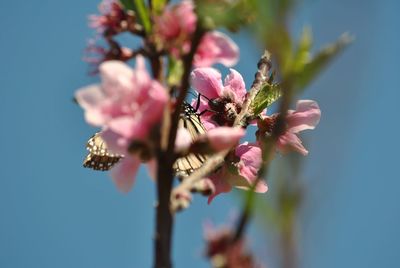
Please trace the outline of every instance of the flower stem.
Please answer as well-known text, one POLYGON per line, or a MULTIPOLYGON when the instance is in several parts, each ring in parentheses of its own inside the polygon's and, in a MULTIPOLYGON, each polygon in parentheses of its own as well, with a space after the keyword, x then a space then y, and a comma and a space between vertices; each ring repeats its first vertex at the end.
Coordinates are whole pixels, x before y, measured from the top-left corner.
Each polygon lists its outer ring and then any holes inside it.
POLYGON ((164 153, 160 151, 158 158, 158 163, 164 163, 159 165, 157 175, 158 180, 157 187, 157 192, 158 202, 156 212, 156 222, 155 245, 155 268, 168 268, 172 267, 171 256, 171 240, 173 225, 173 216, 169 208, 169 201, 173 180, 171 159, 164 153))
POLYGON ((173 213, 170 208, 170 199, 172 186, 174 175, 172 167, 175 159, 174 148, 178 124, 182 105, 189 89, 189 78, 195 53, 205 32, 201 28, 198 24, 192 39, 191 49, 188 54, 183 57, 184 71, 179 89, 179 94, 175 103, 174 111, 171 113, 172 105, 168 105, 164 112, 163 125, 161 128, 161 133, 160 146, 158 154, 157 187, 157 194, 158 200, 156 216, 155 249, 155 268, 168 268, 172 267, 171 254, 171 240, 174 220, 173 213))

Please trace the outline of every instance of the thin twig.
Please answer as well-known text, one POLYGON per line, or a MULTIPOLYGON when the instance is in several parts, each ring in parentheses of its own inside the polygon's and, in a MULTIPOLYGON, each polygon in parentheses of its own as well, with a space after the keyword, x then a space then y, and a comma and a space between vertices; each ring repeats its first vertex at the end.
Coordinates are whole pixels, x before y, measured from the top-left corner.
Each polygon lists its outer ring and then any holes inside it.
MULTIPOLYGON (((152 53, 149 57, 152 71, 154 78, 160 82, 162 85, 163 81, 163 63, 162 59, 158 53, 152 53)), ((151 51, 155 51, 155 49, 152 45, 151 47, 151 51)))
POLYGON ((201 41, 201 40, 205 33, 200 24, 198 23, 195 31, 192 38, 191 49, 189 53, 183 57, 183 67, 184 71, 182 75, 181 82, 179 89, 179 94, 176 100, 175 109, 172 115, 172 119, 167 152, 173 154, 178 123, 179 122, 182 106, 183 103, 189 90, 190 84, 189 79, 192 67, 194 56, 201 41))
POLYGON ((189 77, 192 66, 194 56, 204 32, 198 24, 192 40, 191 49, 189 53, 183 57, 184 72, 181 80, 181 84, 179 90, 179 94, 175 104, 175 108, 171 116, 172 106, 168 105, 164 112, 163 123, 161 128, 160 147, 158 151, 158 170, 157 175, 158 181, 157 188, 158 202, 156 216, 155 254, 155 268, 168 268, 172 267, 171 256, 171 241, 173 222, 173 215, 170 209, 170 198, 174 174, 172 168, 174 161, 174 148, 178 124, 182 105, 189 88, 189 77))

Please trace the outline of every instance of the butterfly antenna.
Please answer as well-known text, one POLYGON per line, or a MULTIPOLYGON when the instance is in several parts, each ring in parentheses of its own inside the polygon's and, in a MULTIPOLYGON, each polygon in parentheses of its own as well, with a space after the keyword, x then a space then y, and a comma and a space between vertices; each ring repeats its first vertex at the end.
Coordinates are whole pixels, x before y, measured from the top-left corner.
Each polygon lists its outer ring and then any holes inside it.
MULTIPOLYGON (((205 99, 210 102, 213 101, 204 95, 199 93, 197 95, 197 100, 195 110, 197 112, 199 108, 200 104, 201 97, 205 98, 205 99)), ((210 110, 205 110, 203 111, 199 114, 203 114, 208 111, 211 112, 213 111, 210 110)))

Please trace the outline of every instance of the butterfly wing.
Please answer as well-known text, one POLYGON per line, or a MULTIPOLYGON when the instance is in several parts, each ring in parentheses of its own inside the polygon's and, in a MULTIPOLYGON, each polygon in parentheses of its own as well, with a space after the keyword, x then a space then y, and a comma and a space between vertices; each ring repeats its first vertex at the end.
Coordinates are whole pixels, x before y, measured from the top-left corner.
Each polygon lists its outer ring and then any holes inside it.
POLYGON ((107 171, 117 163, 124 156, 116 154, 109 151, 104 141, 101 137, 100 132, 98 132, 89 139, 87 143, 87 149, 89 153, 86 157, 83 163, 83 167, 90 168, 96 170, 107 171))
MULTIPOLYGON (((201 122, 200 117, 197 113, 195 109, 187 103, 184 103, 184 110, 181 115, 178 127, 182 127, 188 130, 192 138, 192 141, 196 139, 196 137, 206 132, 205 128, 201 122)), ((206 160, 206 156, 198 154, 188 154, 188 155, 177 159, 173 167, 177 176, 180 177, 185 177, 191 174, 195 170, 202 166, 205 160, 206 160)))
MULTIPOLYGON (((106 171, 112 168, 120 159, 125 156, 113 153, 107 148, 107 146, 99 132, 92 136, 87 143, 87 149, 89 153, 86 157, 83 163, 84 167, 96 170, 106 171)), ((184 103, 184 110, 181 115, 179 123, 179 127, 183 127, 188 130, 193 140, 195 140, 197 136, 207 132, 201 122, 200 117, 192 106, 188 103, 184 103)), ((176 160, 173 167, 177 176, 180 177, 185 177, 191 174, 195 170, 202 166, 207 157, 199 154, 190 154, 176 160)))

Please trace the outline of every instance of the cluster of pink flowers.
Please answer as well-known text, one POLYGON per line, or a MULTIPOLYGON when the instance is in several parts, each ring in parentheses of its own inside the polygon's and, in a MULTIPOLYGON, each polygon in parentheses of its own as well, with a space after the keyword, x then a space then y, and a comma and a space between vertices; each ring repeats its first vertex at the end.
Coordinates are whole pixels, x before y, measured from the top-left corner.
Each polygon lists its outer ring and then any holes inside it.
MULTIPOLYGON (((154 178, 156 164, 151 152, 152 144, 151 133, 153 128, 159 127, 163 110, 168 101, 167 90, 157 81, 152 79, 145 69, 144 58, 140 56, 136 57, 136 69, 132 69, 127 65, 119 61, 113 61, 113 59, 125 60, 131 57, 132 51, 127 48, 121 48, 108 37, 107 41, 112 47, 109 51, 96 45, 92 42, 86 52, 97 54, 98 58, 90 57, 86 60, 99 66, 99 72, 103 82, 99 85, 93 85, 77 90, 76 98, 81 107, 85 110, 85 118, 88 123, 102 129, 102 137, 111 151, 125 156, 112 170, 112 176, 118 188, 125 192, 131 189, 139 164, 146 161, 154 178), (119 51, 116 56, 114 51, 119 51)), ((178 58, 190 49, 190 37, 195 30, 197 18, 193 10, 193 2, 185 1, 180 4, 167 8, 163 14, 155 19, 155 34, 158 39, 171 43, 175 40, 180 40, 184 43, 175 42, 169 49, 178 58), (178 53, 178 47, 186 48, 178 53)), ((232 65, 238 61, 238 48, 235 43, 222 33, 212 32, 205 35, 195 57, 197 65, 210 65, 218 62, 232 65)), ((105 0, 99 5, 100 15, 93 15, 89 17, 91 27, 95 28, 98 32, 108 36, 117 34, 122 31, 127 19, 127 15, 117 0, 105 0)), ((229 148, 243 136, 245 132, 240 129, 233 132, 220 128, 211 132, 205 137, 199 137, 199 139, 205 139, 213 146, 216 151, 229 148)), ((193 140, 181 137, 189 134, 181 130, 176 143, 177 149, 187 146, 193 140)))
POLYGON ((99 65, 103 62, 111 60, 115 60, 126 61, 132 58, 133 52, 130 48, 120 46, 113 38, 113 36, 128 30, 129 22, 134 20, 131 14, 127 13, 123 8, 119 1, 115 0, 103 0, 99 6, 100 15, 94 14, 89 16, 89 26, 96 30, 97 34, 95 38, 89 40, 83 59, 85 61, 91 64, 92 69, 90 71, 91 74, 97 74, 98 72, 99 65), (108 47, 98 43, 103 37, 108 46, 108 47))
MULTIPOLYGON (((125 156, 112 170, 112 176, 118 188, 123 191, 129 191, 133 184, 139 165, 144 162, 148 164, 151 174, 155 174, 154 134, 159 127, 164 109, 169 103, 168 91, 159 81, 152 79, 146 70, 144 58, 137 55, 135 69, 120 61, 106 61, 99 65, 101 84, 88 86, 77 91, 76 98, 79 104, 85 111, 85 118, 88 123, 103 130, 101 135, 110 150, 125 156)), ((223 166, 204 180, 211 183, 212 192, 207 202, 212 201, 218 194, 231 191, 232 187, 250 189, 256 180, 258 183, 253 190, 264 193, 269 189, 263 180, 257 180, 258 172, 262 162, 262 153, 259 141, 238 143, 245 135, 245 129, 232 127, 236 117, 241 111, 247 96, 245 83, 240 73, 232 69, 223 82, 221 75, 215 68, 207 67, 218 62, 230 67, 238 61, 239 49, 234 42, 222 33, 214 31, 205 34, 195 54, 194 65, 198 67, 191 72, 191 85, 201 96, 199 106, 202 122, 208 131, 194 140, 184 128, 179 130, 175 146, 177 151, 187 150, 195 142, 199 141, 206 142, 214 152, 231 150, 223 166)), ((169 7, 158 17, 154 18, 154 39, 163 44, 165 49, 175 57, 179 58, 190 50, 191 38, 196 28, 197 19, 192 1, 184 1, 177 5, 169 7)), ((318 124, 320 117, 320 109, 315 101, 298 101, 296 110, 288 112, 286 132, 278 138, 277 149, 283 152, 292 149, 304 155, 308 153, 297 136, 298 132, 307 129, 312 129, 318 124)), ((92 26, 100 30, 118 28, 122 20, 126 19, 120 5, 114 1, 109 2, 107 8, 103 7, 101 16, 91 18, 92 26)), ((269 133, 274 126, 277 115, 269 115, 263 114, 258 122, 258 138, 269 133)), ((196 99, 191 103, 196 106, 196 99)))
MULTIPOLYGON (((234 119, 240 112, 247 93, 243 77, 236 71, 231 69, 229 74, 222 83, 221 73, 213 68, 198 68, 192 71, 191 78, 192 86, 205 98, 200 98, 199 111, 207 111, 201 114, 201 118, 204 125, 209 131, 221 125, 232 125, 234 119)), ((262 163, 261 150, 260 146, 258 142, 245 142, 236 146, 232 160, 233 161, 225 162, 225 165, 209 178, 215 184, 215 191, 209 198, 210 203, 218 193, 228 192, 234 187, 248 189, 253 185, 256 180, 259 181, 255 188, 255 192, 266 192, 268 189, 267 185, 261 180, 257 179, 258 171, 262 163)), ((291 149, 298 151, 305 156, 308 152, 296 134, 301 131, 308 129, 314 129, 319 121, 321 113, 317 103, 309 100, 298 101, 296 111, 292 110, 288 111, 287 120, 287 128, 285 133, 279 137, 277 144, 277 149, 283 153, 291 149)), ((277 114, 269 116, 263 113, 262 118, 258 123, 259 132, 263 135, 271 131, 277 116, 277 114)), ((197 100, 193 100, 193 105, 196 105, 197 100)))
MULTIPOLYGON (((169 51, 174 57, 179 58, 190 51, 191 44, 191 37, 196 30, 197 17, 194 11, 194 6, 192 1, 182 1, 181 3, 167 8, 160 17, 155 18, 155 33, 158 43, 163 45, 165 49, 169 51)), ((207 32, 204 37, 203 37, 194 57, 194 66, 201 67, 210 66, 216 63, 221 63, 228 67, 236 64, 238 59, 239 49, 237 45, 226 35, 217 31, 207 32)))
POLYGON ((122 27, 121 22, 127 19, 127 15, 118 1, 114 0, 103 0, 99 6, 100 15, 89 15, 89 27, 96 29, 99 33, 110 34, 115 34, 121 31, 122 27))
MULTIPOLYGON (((84 60, 92 64, 95 69, 90 73, 96 73, 99 63, 109 60, 118 60, 125 61, 130 59, 133 53, 131 49, 126 47, 120 47, 116 42, 112 40, 112 36, 116 35, 122 32, 130 30, 128 24, 134 21, 130 14, 126 13, 119 2, 115 0, 105 0, 99 5, 100 15, 93 15, 89 16, 89 25, 99 33, 106 37, 109 48, 105 48, 99 45, 95 45, 96 41, 91 41, 88 46, 84 60)), ((190 51, 191 43, 191 37, 196 29, 197 17, 194 11, 194 6, 192 1, 182 1, 181 3, 167 7, 161 15, 154 17, 154 32, 152 37, 158 45, 160 51, 165 50, 178 59, 190 51)), ((211 31, 206 33, 203 37, 194 57, 194 66, 200 67, 209 66, 218 63, 223 64, 228 67, 236 64, 239 57, 239 48, 229 37, 221 32, 215 31, 211 31)))

